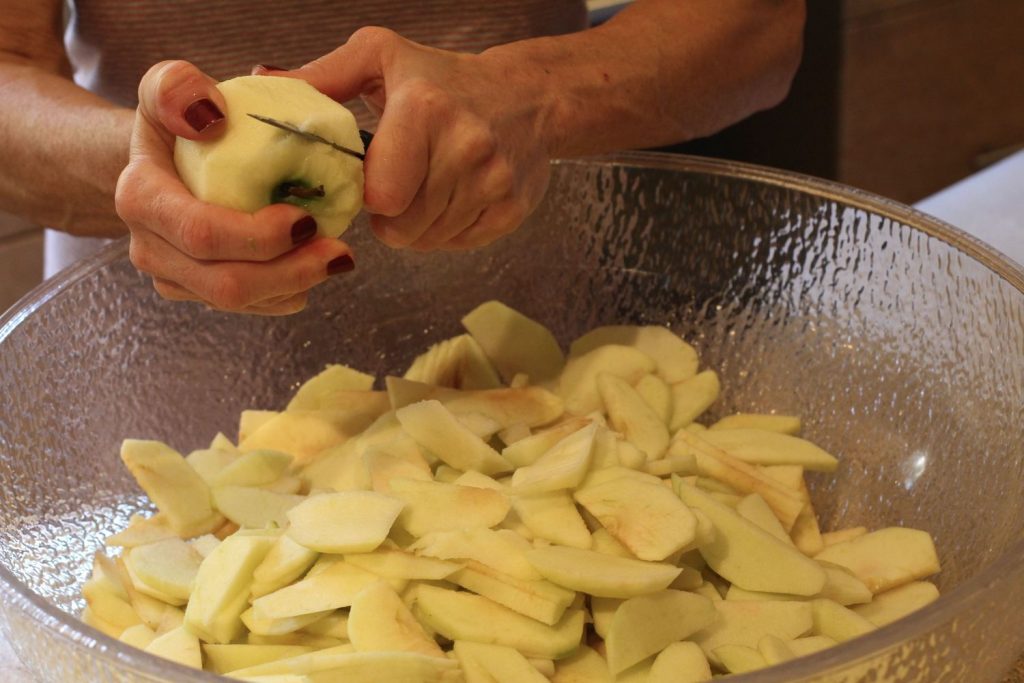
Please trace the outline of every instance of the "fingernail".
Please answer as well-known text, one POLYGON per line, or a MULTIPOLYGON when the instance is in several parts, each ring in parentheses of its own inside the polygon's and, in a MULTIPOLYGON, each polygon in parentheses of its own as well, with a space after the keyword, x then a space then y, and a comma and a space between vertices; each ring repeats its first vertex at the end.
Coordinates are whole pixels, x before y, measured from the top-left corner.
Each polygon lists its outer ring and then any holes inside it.
POLYGON ((270 72, 275 71, 286 71, 287 69, 277 66, 265 64, 256 64, 253 68, 251 73, 258 75, 262 73, 270 72))
POLYGON ((353 270, 355 266, 352 256, 347 254, 338 257, 330 261, 327 265, 327 272, 329 276, 349 272, 353 270))
POLYGON ((223 120, 224 116, 222 112, 212 100, 204 98, 196 101, 189 105, 185 110, 183 115, 187 123, 197 132, 202 132, 219 121, 223 120))
POLYGON ((316 233, 318 228, 315 219, 311 216, 305 216, 293 224, 291 231, 291 236, 293 244, 298 244, 312 238, 316 233))

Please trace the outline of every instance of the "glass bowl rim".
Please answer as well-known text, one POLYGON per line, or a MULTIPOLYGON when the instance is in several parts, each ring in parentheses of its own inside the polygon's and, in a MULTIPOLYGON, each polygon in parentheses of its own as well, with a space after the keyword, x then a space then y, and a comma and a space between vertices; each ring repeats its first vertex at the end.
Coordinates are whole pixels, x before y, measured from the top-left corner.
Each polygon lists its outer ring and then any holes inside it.
MULTIPOLYGON (((1024 267, 985 243, 943 221, 894 200, 830 180, 769 167, 735 161, 660 152, 623 152, 602 156, 552 161, 555 166, 581 165, 689 172, 764 183, 845 204, 898 222, 937 239, 971 257, 1024 295, 1024 267)), ((783 683, 797 678, 822 674, 869 659, 925 633, 954 618, 980 594, 1008 583, 1018 574, 1024 578, 1024 537, 1020 538, 979 573, 941 595, 939 599, 914 614, 835 647, 761 670, 729 677, 737 683, 783 683)), ((169 680, 217 681, 225 679, 211 672, 196 670, 165 660, 111 638, 49 603, 0 565, 0 592, 8 608, 15 609, 53 634, 120 669, 169 680)), ((30 291, 0 317, 0 343, 42 306, 74 283, 128 254, 128 239, 123 237, 30 291)))

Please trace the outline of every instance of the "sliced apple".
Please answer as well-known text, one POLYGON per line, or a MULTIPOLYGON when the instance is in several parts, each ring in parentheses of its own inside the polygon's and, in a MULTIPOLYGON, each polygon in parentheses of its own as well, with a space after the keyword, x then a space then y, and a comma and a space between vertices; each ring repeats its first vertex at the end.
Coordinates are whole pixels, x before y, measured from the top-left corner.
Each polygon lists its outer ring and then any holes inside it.
POLYGON ((455 642, 453 650, 467 678, 467 683, 547 683, 549 679, 538 671, 527 658, 514 649, 504 646, 459 640, 455 642))
POLYGON ((648 461, 655 460, 663 456, 670 442, 670 436, 664 421, 660 418, 638 392, 623 379, 607 373, 600 373, 597 377, 597 386, 613 428, 620 433, 631 443, 643 451, 648 461))
POLYGON ((673 412, 669 427, 674 432, 683 428, 690 424, 706 411, 718 398, 721 388, 717 373, 712 370, 706 370, 686 379, 672 384, 672 394, 673 412))
POLYGON ((444 657, 442 650, 417 621, 398 595, 386 582, 376 581, 357 594, 351 606, 347 630, 353 645, 358 652, 386 651, 391 652, 414 652, 429 656, 444 657))
MULTIPOLYGON (((159 512, 150 517, 143 517, 136 515, 131 516, 128 528, 107 538, 104 543, 109 547, 120 547, 129 548, 152 543, 169 538, 179 538, 178 533, 173 529, 167 516, 159 512)), ((222 517, 216 517, 220 523, 224 522, 222 517)))
POLYGON ((257 598, 252 602, 254 618, 264 620, 282 619, 324 612, 350 606, 357 595, 368 586, 380 580, 380 577, 343 561, 332 561, 324 564, 322 570, 310 572, 305 578, 269 594, 257 598))
POLYGON ((215 506, 219 512, 240 527, 253 529, 272 528, 281 528, 288 525, 288 511, 304 501, 306 497, 293 494, 276 493, 265 489, 231 485, 215 487, 212 492, 215 506))
POLYGON ((308 676, 310 681, 344 681, 348 683, 379 683, 383 681, 404 681, 419 683, 456 683, 462 679, 455 659, 435 657, 412 652, 355 652, 351 645, 343 645, 229 672, 229 677, 261 681, 261 676, 293 675, 308 676))
POLYGON ((608 669, 605 659, 593 649, 585 645, 581 645, 574 654, 557 662, 555 672, 551 679, 551 683, 613 683, 613 679, 608 669))
POLYGON ((635 347, 655 360, 658 374, 667 382, 672 383, 684 380, 696 374, 698 367, 698 357, 695 349, 670 330, 660 326, 638 326, 617 325, 594 328, 574 341, 570 348, 570 356, 579 356, 599 347, 611 344, 635 347))
POLYGON ((435 454, 443 461, 455 469, 480 471, 485 474, 498 474, 511 471, 513 466, 497 452, 458 421, 453 414, 438 401, 431 400, 405 406, 396 411, 396 415, 404 430, 418 443, 435 454))
POLYGON ((362 437, 348 440, 325 450, 311 463, 302 469, 301 477, 309 484, 310 490, 358 491, 372 489, 372 479, 363 457, 363 453, 366 447, 362 437))
POLYGON ((641 378, 635 385, 635 389, 666 427, 670 423, 673 411, 671 387, 665 380, 655 374, 648 374, 641 378))
POLYGON ((853 606, 852 610, 878 627, 884 626, 928 605, 939 597, 939 592, 933 583, 921 581, 915 581, 875 595, 870 603, 853 606))
POLYGON ((529 551, 525 556, 541 574, 551 582, 569 589, 601 597, 630 598, 665 589, 677 577, 681 570, 671 565, 611 556, 592 551, 566 547, 552 546, 529 551))
POLYGON ((155 638, 146 647, 144 651, 195 669, 202 669, 202 655, 199 640, 186 626, 181 626, 155 638))
POLYGON ((589 424, 561 440, 532 464, 517 469, 512 478, 512 491, 514 495, 533 494, 574 488, 582 481, 589 470, 597 424, 589 424))
POLYGON ((604 373, 619 377, 631 385, 654 370, 656 365, 652 358, 634 347, 619 345, 604 345, 578 356, 571 357, 559 379, 559 392, 565 403, 565 409, 570 413, 577 415, 585 415, 594 411, 602 411, 604 404, 597 383, 598 375, 604 373))
POLYGON ((120 641, 126 644, 139 649, 145 649, 152 641, 156 639, 157 635, 154 631, 144 624, 140 623, 127 628, 118 636, 120 641))
POLYGON ((616 610, 605 641, 607 650, 609 668, 613 674, 617 674, 649 657, 658 653, 671 644, 682 640, 712 624, 717 618, 714 604, 705 597, 683 591, 664 590, 626 600, 616 610))
POLYGON ((863 526, 859 526, 821 533, 823 546, 826 547, 862 536, 868 533, 868 529, 863 526))
POLYGON ((527 656, 560 659, 573 653, 579 645, 583 636, 584 616, 582 610, 569 610, 556 625, 550 626, 520 614, 483 597, 466 592, 458 592, 425 584, 419 586, 413 611, 418 618, 434 631, 451 640, 464 640, 502 645, 516 649, 527 656))
POLYGON ((538 427, 552 422, 563 415, 563 402, 558 396, 539 386, 526 386, 517 388, 512 387, 489 390, 463 391, 451 393, 440 399, 453 414, 478 413, 484 415, 494 420, 504 428, 517 424, 524 424, 530 427, 538 427))
POLYGON ((383 542, 405 505, 403 501, 395 497, 368 491, 349 491, 310 496, 287 512, 290 525, 287 532, 294 541, 316 552, 337 553, 368 552, 374 550, 383 542))
POLYGON ((345 562, 385 578, 411 580, 443 580, 461 568, 461 564, 428 557, 423 557, 392 547, 381 547, 372 552, 345 554, 345 562))
POLYGON ((676 492, 687 506, 700 511, 710 519, 716 531, 714 539, 699 548, 701 554, 714 571, 727 580, 748 590, 783 593, 807 596, 817 595, 825 585, 826 574, 820 565, 800 552, 790 544, 780 540, 744 518, 728 507, 716 501, 708 494, 677 480, 676 492))
POLYGON ((811 601, 813 624, 813 634, 828 637, 838 642, 842 642, 873 631, 877 627, 864 617, 832 600, 826 599, 816 599, 811 601))
POLYGON ((239 448, 244 452, 262 449, 281 451, 293 455, 295 466, 300 467, 313 461, 326 449, 344 442, 363 431, 377 416, 374 412, 367 413, 357 410, 290 410, 275 415, 239 443, 239 448))
POLYGON ((313 650, 307 646, 285 645, 214 644, 203 644, 202 649, 211 668, 218 674, 223 674, 237 670, 279 660, 297 656, 313 650))
POLYGON ((799 657, 804 656, 827 649, 838 644, 835 640, 822 636, 806 636, 787 641, 787 645, 795 657, 799 657))
POLYGON ((815 558, 845 567, 860 579, 872 592, 877 594, 937 573, 940 569, 939 562, 931 536, 925 531, 899 527, 890 527, 871 532, 862 536, 826 547, 815 558))
POLYGON ((565 490, 546 493, 511 497, 511 504, 519 520, 534 537, 544 539, 557 544, 584 549, 589 548, 591 543, 591 535, 570 494, 565 490))
POLYGON ((576 593, 542 579, 532 580, 518 579, 471 560, 467 560, 465 566, 452 574, 450 580, 456 584, 517 612, 533 618, 548 625, 556 624, 576 598, 576 593))
POLYGON ((133 576, 139 579, 140 583, 136 587, 141 591, 154 597, 169 596, 179 602, 175 604, 184 604, 191 594, 201 562, 203 558, 187 543, 179 539, 166 539, 153 544, 135 547, 126 556, 126 565, 133 576))
POLYGON ((797 416, 751 413, 738 413, 721 418, 709 427, 713 430, 740 429, 755 429, 797 436, 801 428, 801 420, 797 416))
POLYGON ((572 418, 549 428, 530 435, 507 446, 502 451, 502 455, 517 468, 531 465, 563 439, 587 426, 591 422, 586 418, 572 418))
POLYGON ((249 635, 258 636, 277 637, 294 633, 324 617, 332 611, 328 610, 278 618, 267 616, 250 607, 239 616, 249 635))
POLYGON ((578 489, 574 495, 575 500, 596 518, 607 531, 636 557, 642 560, 661 561, 692 543, 696 534, 697 520, 688 507, 670 490, 660 483, 654 484, 631 477, 622 477, 578 489))
POLYGON ((234 641, 242 631, 240 616, 247 606, 254 571, 270 551, 276 540, 274 535, 239 532, 227 538, 201 563, 185 614, 185 623, 191 631, 208 643, 228 643, 234 641))
POLYGON ((432 473, 429 465, 421 455, 417 455, 419 461, 412 461, 408 458, 395 454, 376 446, 371 446, 362 455, 363 461, 371 480, 373 490, 382 493, 390 493, 390 481, 395 478, 405 478, 418 479, 427 481, 432 479, 432 473))
POLYGON ((812 630, 813 620, 810 603, 802 601, 712 601, 719 616, 712 624, 695 634, 691 639, 698 644, 713 663, 722 661, 717 656, 717 649, 725 645, 738 645, 756 649, 758 642, 766 635, 772 634, 787 640, 802 636, 812 630))
POLYGON ((738 459, 750 464, 765 465, 799 465, 810 471, 833 472, 838 466, 838 460, 833 456, 809 441, 783 433, 760 429, 740 428, 707 431, 702 438, 738 459))
POLYGON ((404 508, 398 518, 398 524, 413 536, 418 538, 428 533, 469 528, 491 528, 500 523, 506 516, 510 508, 509 498, 502 492, 490 489, 408 479, 396 479, 391 482, 392 494, 404 503, 404 508))
POLYGON ((330 408, 334 403, 331 399, 332 394, 370 391, 376 379, 372 376, 341 364, 329 364, 318 374, 303 382, 287 405, 287 410, 316 410, 330 408))
POLYGON ((212 487, 229 485, 255 487, 265 486, 272 483, 285 474, 292 462, 292 457, 286 453, 270 450, 253 450, 237 456, 216 475, 211 483, 212 487))
POLYGON ((721 667, 731 674, 740 674, 758 670, 769 666, 756 646, 733 644, 724 644, 717 647, 712 654, 711 658, 715 661, 721 663, 721 667))
POLYGON ((527 581, 537 580, 542 577, 525 558, 525 553, 533 547, 518 533, 502 529, 477 528, 452 531, 430 533, 417 540, 409 549, 425 557, 430 557, 446 560, 473 560, 515 578, 527 581))
POLYGON ((196 471, 208 486, 212 486, 221 472, 239 457, 238 452, 212 448, 192 451, 184 460, 196 471))
POLYGON ((158 441, 127 439, 122 443, 120 457, 141 487, 161 512, 172 529, 181 537, 192 537, 215 530, 224 520, 213 508, 209 487, 177 451, 158 441))
POLYGON ((257 598, 280 589, 298 579, 312 566, 319 556, 317 552, 309 549, 293 540, 288 534, 282 534, 277 539, 265 558, 254 571, 251 592, 252 598, 257 598))
POLYGON ((763 530, 787 544, 793 545, 792 540, 771 509, 760 495, 755 492, 742 498, 736 507, 737 513, 763 530))
POLYGON ((530 318, 500 302, 492 300, 478 306, 462 318, 462 324, 483 350, 494 366, 505 380, 509 381, 518 373, 526 373, 534 383, 541 384, 556 378, 564 365, 564 356, 558 342, 547 328, 530 318))
POLYGON ((709 663, 699 646, 692 642, 684 641, 670 644, 659 653, 653 663, 647 679, 647 683, 698 683, 711 680, 712 676, 709 663))
POLYGON ((760 469, 736 459, 704 440, 702 436, 681 429, 672 438, 680 447, 684 447, 693 453, 700 474, 727 484, 743 494, 758 493, 772 509, 786 530, 791 530, 797 519, 807 504, 798 493, 786 487, 760 469))
POLYGON ((309 634, 337 638, 341 640, 348 640, 348 620, 349 618, 347 610, 336 610, 303 628, 302 631, 309 634))
POLYGON ((407 370, 403 378, 428 384, 447 387, 469 389, 489 389, 501 386, 501 379, 478 343, 467 333, 434 344, 425 352, 416 357, 407 370))

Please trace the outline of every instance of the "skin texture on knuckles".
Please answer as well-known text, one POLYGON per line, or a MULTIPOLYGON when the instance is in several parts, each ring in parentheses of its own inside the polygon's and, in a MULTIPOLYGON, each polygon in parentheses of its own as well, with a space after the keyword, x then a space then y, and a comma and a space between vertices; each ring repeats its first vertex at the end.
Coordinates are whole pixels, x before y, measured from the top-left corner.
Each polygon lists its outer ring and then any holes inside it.
POLYGON ((347 109, 302 80, 270 76, 244 76, 222 82, 216 86, 225 99, 227 107, 224 133, 213 141, 195 141, 177 137, 174 149, 175 166, 184 184, 198 199, 229 208, 250 213, 272 203, 286 202, 300 206, 316 219, 319 236, 336 237, 342 234, 362 207, 363 189, 362 162, 330 147, 273 127, 249 117, 250 112, 285 122, 359 152, 365 151, 355 118, 347 109))

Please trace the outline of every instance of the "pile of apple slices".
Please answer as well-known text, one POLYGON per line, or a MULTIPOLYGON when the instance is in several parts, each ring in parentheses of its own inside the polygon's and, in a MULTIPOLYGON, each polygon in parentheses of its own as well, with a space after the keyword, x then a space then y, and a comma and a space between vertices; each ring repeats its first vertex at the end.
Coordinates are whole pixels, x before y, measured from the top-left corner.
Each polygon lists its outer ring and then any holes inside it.
POLYGON ((93 577, 84 586, 84 621, 113 637, 183 664, 259 683, 464 680, 470 683, 645 681, 651 683, 709 680, 714 673, 742 673, 827 648, 899 618, 937 598, 935 585, 922 580, 940 570, 932 539, 926 532, 898 527, 821 532, 804 481, 804 471, 834 471, 837 459, 799 436, 799 418, 764 414, 734 414, 706 427, 694 421, 719 397, 719 381, 713 370, 699 371, 696 351, 664 327, 600 327, 573 342, 567 358, 547 328, 498 302, 484 303, 463 319, 467 333, 435 345, 414 361, 404 378, 387 377, 385 391, 373 391, 374 377, 335 364, 301 386, 284 411, 244 411, 236 445, 223 435, 185 457, 161 442, 126 440, 121 458, 159 510, 107 540, 121 555, 96 554, 93 577))

